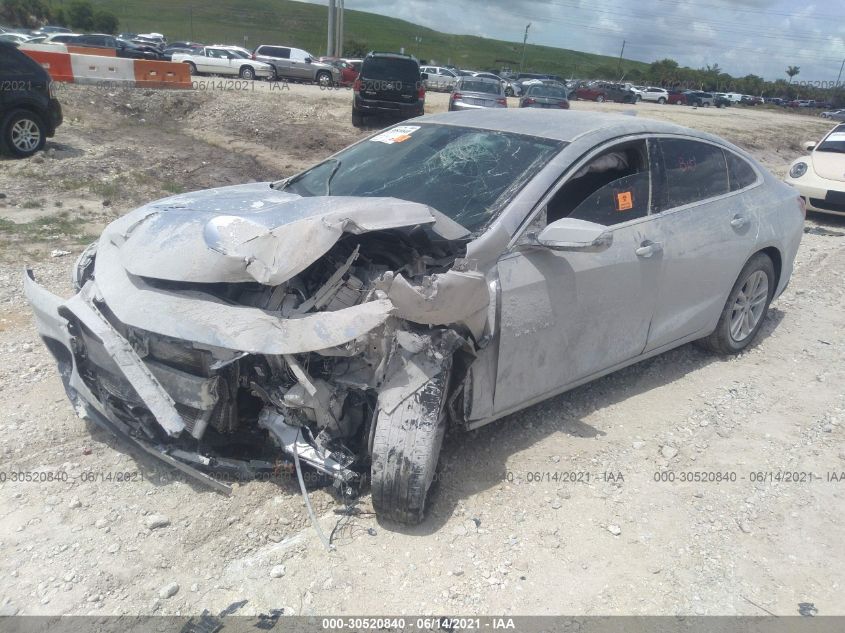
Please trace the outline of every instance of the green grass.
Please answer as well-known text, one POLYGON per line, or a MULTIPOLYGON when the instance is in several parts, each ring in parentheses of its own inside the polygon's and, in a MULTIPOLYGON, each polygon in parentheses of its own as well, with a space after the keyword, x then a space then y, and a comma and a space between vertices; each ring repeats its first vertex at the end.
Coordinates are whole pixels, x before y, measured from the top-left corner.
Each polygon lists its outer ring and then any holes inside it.
POLYGON ((92 240, 92 236, 88 235, 83 230, 87 220, 77 217, 71 217, 70 213, 65 211, 54 215, 40 217, 29 222, 21 223, 16 223, 4 218, 0 218, 0 236, 7 238, 15 238, 33 242, 44 241, 54 241, 58 238, 67 238, 80 243, 86 243, 92 240))
MULTIPOLYGON (((189 2, 185 0, 93 0, 95 5, 112 11, 119 17, 121 30, 137 32, 162 32, 172 41, 189 39, 211 43, 225 43, 241 45, 251 48, 264 43, 285 44, 306 49, 316 55, 324 54, 326 43, 327 7, 288 0, 213 0, 209 2, 189 2)), ((372 50, 399 51, 401 47, 418 58, 440 64, 451 63, 460 67, 478 69, 500 69, 507 65, 517 70, 522 51, 522 42, 509 42, 466 35, 451 35, 429 29, 401 20, 365 12, 346 9, 344 39, 364 42, 372 50)), ((617 58, 545 46, 529 45, 526 50, 525 71, 547 72, 566 76, 590 76, 600 67, 612 69, 611 74, 617 67, 617 58)), ((623 60, 623 70, 638 69, 645 70, 648 65, 642 62, 623 60)))

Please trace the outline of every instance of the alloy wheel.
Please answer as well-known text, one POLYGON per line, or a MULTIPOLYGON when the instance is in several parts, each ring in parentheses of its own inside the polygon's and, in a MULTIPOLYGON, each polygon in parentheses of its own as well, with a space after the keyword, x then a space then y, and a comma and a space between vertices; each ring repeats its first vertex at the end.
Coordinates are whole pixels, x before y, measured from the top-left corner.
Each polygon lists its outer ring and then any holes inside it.
POLYGON ((733 340, 738 343, 743 341, 752 335, 764 314, 769 292, 769 280, 765 272, 761 270, 755 270, 745 281, 738 293, 731 311, 730 322, 730 333, 733 340))

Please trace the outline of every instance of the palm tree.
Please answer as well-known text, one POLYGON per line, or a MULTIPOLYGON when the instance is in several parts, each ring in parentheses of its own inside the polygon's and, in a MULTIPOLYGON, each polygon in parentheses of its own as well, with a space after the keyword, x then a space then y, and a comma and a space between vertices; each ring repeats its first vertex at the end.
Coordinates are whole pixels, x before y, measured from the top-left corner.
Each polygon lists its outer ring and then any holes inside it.
POLYGON ((789 66, 786 71, 787 76, 788 75, 789 79, 789 83, 791 83, 793 77, 799 74, 800 72, 800 67, 798 66, 789 66))

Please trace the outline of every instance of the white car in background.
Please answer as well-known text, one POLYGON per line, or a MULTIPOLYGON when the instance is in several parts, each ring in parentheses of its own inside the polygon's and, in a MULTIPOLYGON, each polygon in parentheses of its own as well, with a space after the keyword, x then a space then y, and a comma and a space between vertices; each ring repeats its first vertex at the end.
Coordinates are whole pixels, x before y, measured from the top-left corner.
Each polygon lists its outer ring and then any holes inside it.
POLYGON ((836 215, 845 216, 845 123, 835 126, 819 143, 808 141, 803 146, 810 154, 800 158, 792 163, 785 181, 797 189, 806 203, 807 210, 836 215))
POLYGON ((437 91, 451 92, 454 88, 459 77, 453 70, 444 67, 432 66, 422 66, 419 72, 427 74, 427 79, 425 80, 426 88, 430 90, 437 91))
POLYGON ((664 104, 668 102, 669 95, 667 90, 657 87, 647 87, 641 91, 641 99, 644 101, 655 102, 660 104, 664 104))
POLYGON ((238 47, 208 46, 194 53, 173 53, 172 62, 179 62, 188 64, 192 75, 212 74, 217 75, 230 75, 249 80, 257 78, 271 78, 275 76, 275 71, 272 65, 260 61, 254 60, 246 53, 234 49, 238 47))

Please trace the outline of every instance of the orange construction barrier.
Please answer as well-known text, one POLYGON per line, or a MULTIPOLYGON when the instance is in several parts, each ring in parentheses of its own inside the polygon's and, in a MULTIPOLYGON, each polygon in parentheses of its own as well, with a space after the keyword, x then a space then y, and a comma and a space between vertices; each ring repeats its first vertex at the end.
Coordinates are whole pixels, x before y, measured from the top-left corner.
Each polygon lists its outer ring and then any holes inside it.
POLYGON ((34 50, 20 49, 26 54, 46 69, 51 77, 55 81, 70 82, 74 82, 74 76, 71 64, 71 56, 65 52, 50 52, 39 50, 34 50))
POLYGON ((116 57, 117 55, 116 50, 111 48, 89 47, 66 45, 67 52, 75 54, 93 55, 109 57, 116 57))
POLYGON ((170 62, 139 60, 134 60, 135 81, 137 87, 164 88, 190 89, 192 85, 190 70, 187 64, 170 62))

